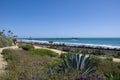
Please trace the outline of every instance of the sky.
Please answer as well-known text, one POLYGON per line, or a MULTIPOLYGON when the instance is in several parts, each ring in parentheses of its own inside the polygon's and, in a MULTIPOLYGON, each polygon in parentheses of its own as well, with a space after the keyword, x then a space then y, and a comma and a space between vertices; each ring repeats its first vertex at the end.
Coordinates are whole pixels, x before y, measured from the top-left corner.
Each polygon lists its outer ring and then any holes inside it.
POLYGON ((59 38, 66 37, 120 37, 120 0, 0 0, 0 30, 4 29, 7 30, 11 30, 19 37, 33 37, 46 38, 55 37, 59 38))

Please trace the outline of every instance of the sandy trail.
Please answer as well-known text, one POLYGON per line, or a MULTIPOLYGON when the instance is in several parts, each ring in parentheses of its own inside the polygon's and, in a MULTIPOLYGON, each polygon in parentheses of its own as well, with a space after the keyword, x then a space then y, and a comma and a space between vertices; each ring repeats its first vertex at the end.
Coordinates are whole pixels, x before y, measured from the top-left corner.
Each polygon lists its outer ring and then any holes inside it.
POLYGON ((1 54, 4 49, 17 49, 19 47, 15 46, 12 46, 8 47, 0 48, 0 73, 4 72, 5 67, 7 64, 7 63, 4 59, 2 54, 1 54))
POLYGON ((62 53, 67 53, 65 52, 60 50, 47 48, 45 47, 33 46, 37 49, 45 49, 50 50, 59 54, 60 55, 62 53))

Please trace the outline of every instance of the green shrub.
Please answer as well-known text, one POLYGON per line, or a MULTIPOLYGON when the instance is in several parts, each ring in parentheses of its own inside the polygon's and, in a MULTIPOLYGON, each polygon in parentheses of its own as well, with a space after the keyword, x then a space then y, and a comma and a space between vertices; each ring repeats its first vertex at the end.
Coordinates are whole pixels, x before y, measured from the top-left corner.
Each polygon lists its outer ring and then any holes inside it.
POLYGON ((119 58, 120 58, 120 52, 116 53, 118 54, 113 55, 114 57, 119 58))
POLYGON ((62 51, 69 52, 71 51, 71 49, 66 47, 67 48, 62 48, 62 51))
POLYGON ((1 36, 0 37, 0 47, 2 47, 11 46, 13 42, 12 39, 1 36))
POLYGON ((66 57, 67 53, 61 53, 60 56, 60 58, 64 59, 66 57))
POLYGON ((89 54, 89 51, 87 50, 82 50, 81 53, 84 54, 89 54))
POLYGON ((116 71, 114 72, 119 72, 120 70, 120 66, 119 68, 120 64, 120 63, 114 62, 113 63, 112 58, 102 59, 97 56, 94 56, 94 54, 91 58, 92 61, 91 61, 96 67, 97 73, 99 74, 110 73, 116 71))
POLYGON ((91 64, 93 64, 97 67, 99 67, 99 62, 100 64, 102 60, 98 57, 94 56, 91 56, 91 64))
POLYGON ((101 60, 98 64, 97 71, 102 74, 106 73, 119 72, 120 72, 120 71, 119 67, 118 67, 120 63, 114 62, 109 60, 101 59, 101 60))
POLYGON ((29 50, 34 49, 34 46, 30 44, 19 44, 18 47, 23 49, 24 50, 28 51, 29 50))
POLYGON ((120 80, 120 72, 116 73, 117 72, 111 72, 113 73, 109 73, 105 74, 105 76, 106 80, 120 80))
POLYGON ((31 51, 33 55, 48 56, 53 57, 59 56, 58 55, 58 54, 50 50, 44 49, 32 49, 31 51))
POLYGON ((1 54, 5 55, 4 56, 4 58, 7 62, 8 61, 18 60, 18 57, 14 57, 18 54, 14 54, 13 56, 12 52, 13 53, 11 49, 4 49, 1 54))
POLYGON ((105 55, 105 53, 103 51, 99 50, 96 50, 90 54, 97 55, 105 55))
POLYGON ((57 49, 57 46, 53 45, 49 45, 51 46, 47 48, 57 49))
POLYGON ((109 61, 113 61, 113 58, 109 57, 108 56, 105 60, 109 61))
POLYGON ((118 55, 116 56, 120 57, 120 52, 116 54, 118 55))

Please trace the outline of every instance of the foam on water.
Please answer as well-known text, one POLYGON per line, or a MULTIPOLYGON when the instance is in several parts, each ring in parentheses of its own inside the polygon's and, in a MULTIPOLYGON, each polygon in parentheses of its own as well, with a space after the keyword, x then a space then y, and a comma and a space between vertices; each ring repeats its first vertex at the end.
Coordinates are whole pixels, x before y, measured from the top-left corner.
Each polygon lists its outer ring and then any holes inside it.
MULTIPOLYGON (((89 44, 83 43, 79 43, 65 42, 57 42, 57 41, 53 43, 55 44, 63 44, 71 46, 82 46, 80 45, 84 46, 97 48, 96 47, 108 48, 112 49, 117 48, 115 49, 120 49, 120 46, 107 45, 103 44, 105 45, 101 44, 89 44)), ((23 39, 21 40, 17 40, 20 42, 25 42, 29 43, 31 42, 44 43, 48 43, 46 44, 50 43, 48 41, 34 40, 29 40, 23 39)))

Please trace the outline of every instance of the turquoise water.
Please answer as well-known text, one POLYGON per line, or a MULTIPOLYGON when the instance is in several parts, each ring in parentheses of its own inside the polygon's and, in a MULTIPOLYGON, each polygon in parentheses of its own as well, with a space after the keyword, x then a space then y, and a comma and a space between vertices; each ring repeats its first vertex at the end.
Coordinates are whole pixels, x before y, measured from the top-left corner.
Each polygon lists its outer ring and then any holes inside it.
POLYGON ((43 42, 47 43, 49 41, 53 41, 55 43, 62 43, 74 45, 80 45, 95 46, 109 47, 114 48, 120 48, 120 38, 34 38, 28 39, 30 38, 25 38, 21 40, 25 41, 29 41, 38 42, 43 42))

